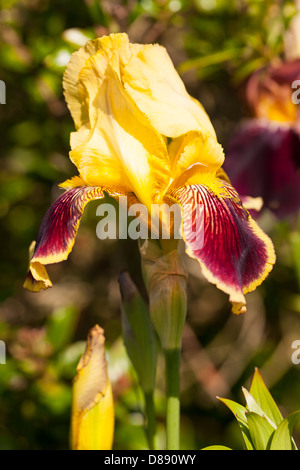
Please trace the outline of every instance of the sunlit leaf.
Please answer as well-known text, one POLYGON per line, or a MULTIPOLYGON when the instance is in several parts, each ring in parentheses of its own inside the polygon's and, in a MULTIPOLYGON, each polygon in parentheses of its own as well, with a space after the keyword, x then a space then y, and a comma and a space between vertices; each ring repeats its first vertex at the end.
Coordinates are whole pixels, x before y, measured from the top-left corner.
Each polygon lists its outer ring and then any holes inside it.
POLYGON ((251 412, 253 412, 267 419, 267 420, 271 426, 276 430, 276 426, 274 422, 268 417, 264 411, 258 404, 250 393, 243 387, 242 386, 242 390, 246 400, 247 405, 247 409, 251 412))
POLYGON ((296 420, 300 414, 300 410, 291 414, 282 421, 273 435, 270 445, 270 450, 295 450, 296 447, 292 439, 292 434, 294 425, 296 420))
POLYGON ((278 426, 282 422, 283 418, 273 398, 265 384, 261 375, 258 369, 256 367, 253 377, 250 388, 250 393, 258 404, 262 409, 267 416, 278 426))
POLYGON ((233 450, 230 448, 225 446, 219 445, 211 445, 213 446, 209 446, 201 449, 202 450, 233 450))
POLYGON ((217 397, 219 398, 218 399, 224 403, 232 412, 236 418, 240 427, 245 445, 247 450, 252 450, 254 449, 251 438, 248 425, 247 419, 246 417, 247 409, 243 406, 231 400, 217 397))
POLYGON ((267 450, 272 434, 275 432, 273 427, 270 424, 266 418, 259 415, 253 412, 248 412, 246 414, 249 427, 250 436, 254 446, 254 450, 267 450))

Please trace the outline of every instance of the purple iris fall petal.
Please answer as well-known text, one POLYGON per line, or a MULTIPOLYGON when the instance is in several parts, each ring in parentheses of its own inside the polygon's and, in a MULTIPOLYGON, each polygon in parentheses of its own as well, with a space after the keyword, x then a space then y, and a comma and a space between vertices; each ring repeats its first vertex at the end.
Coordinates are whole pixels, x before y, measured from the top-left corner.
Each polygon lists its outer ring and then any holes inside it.
POLYGON ((279 217, 283 217, 298 210, 300 203, 300 136, 295 129, 286 125, 280 125, 273 122, 256 120, 252 120, 242 126, 230 142, 227 151, 227 157, 224 167, 237 190, 240 194, 263 198, 264 206, 269 208, 279 217))

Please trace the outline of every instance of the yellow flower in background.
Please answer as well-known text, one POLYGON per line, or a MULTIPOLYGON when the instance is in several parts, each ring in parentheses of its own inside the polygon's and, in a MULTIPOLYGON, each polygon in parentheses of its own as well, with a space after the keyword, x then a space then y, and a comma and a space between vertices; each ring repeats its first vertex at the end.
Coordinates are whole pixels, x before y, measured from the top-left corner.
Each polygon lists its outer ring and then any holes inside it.
POLYGON ((71 444, 73 450, 109 450, 112 448, 114 431, 114 409, 111 385, 108 377, 104 346, 105 342, 104 331, 97 325, 89 331, 86 350, 77 367, 77 374, 74 380, 73 391, 72 417, 71 434, 71 444))
POLYGON ((77 130, 71 134, 71 146, 70 157, 80 174, 60 185, 67 190, 51 207, 41 225, 25 286, 29 290, 37 291, 52 286, 44 265, 61 261, 67 258, 72 248, 84 207, 90 200, 103 198, 106 193, 117 199, 122 195, 129 196, 131 201, 143 203, 150 213, 152 204, 168 204, 179 203, 183 210, 183 219, 191 220, 190 229, 183 232, 188 255, 198 260, 205 276, 230 296, 234 313, 240 313, 246 311, 244 294, 256 288, 265 278, 272 268, 275 257, 272 243, 252 219, 222 169, 224 155, 212 125, 201 104, 188 94, 164 47, 157 45, 130 44, 127 34, 122 33, 103 37, 89 42, 72 56, 65 73, 63 83, 66 100, 77 130), (199 203, 204 209, 203 225, 204 235, 204 246, 195 247, 193 241, 199 203))

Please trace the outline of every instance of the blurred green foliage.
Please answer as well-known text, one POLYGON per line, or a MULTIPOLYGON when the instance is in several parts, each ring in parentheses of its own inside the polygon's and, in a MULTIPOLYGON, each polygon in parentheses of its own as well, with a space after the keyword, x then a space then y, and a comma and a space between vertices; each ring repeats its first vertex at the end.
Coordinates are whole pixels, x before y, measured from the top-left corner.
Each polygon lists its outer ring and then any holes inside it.
MULTIPOLYGON (((70 133, 75 129, 63 98, 62 75, 71 54, 89 39, 113 32, 126 31, 134 42, 148 43, 158 42, 166 46, 192 95, 201 100, 212 120, 224 149, 239 120, 246 114, 238 87, 249 74, 263 64, 285 55, 285 34, 295 13, 294 2, 263 0, 114 0, 110 1, 82 0, 0 0, 0 79, 6 83, 6 105, 0 105, 1 144, 0 205, 1 242, 0 247, 0 339, 7 343, 7 364, 0 366, 0 449, 68 449, 72 380, 79 357, 83 351, 87 332, 96 322, 104 328, 107 342, 109 368, 116 402, 116 426, 115 447, 120 449, 145 448, 146 440, 143 430, 142 397, 124 350, 121 338, 120 298, 117 280, 122 268, 128 269, 141 292, 145 292, 141 277, 139 255, 135 242, 128 240, 100 242, 96 237, 96 203, 91 203, 86 209, 73 251, 68 261, 49 269, 54 288, 36 295, 24 292, 22 286, 27 269, 29 245, 36 237, 41 220, 51 203, 60 193, 57 185, 74 174, 76 170, 68 158, 70 133)), ((237 318, 231 315, 227 297, 202 279, 194 265, 190 266, 188 318, 183 340, 182 371, 182 449, 202 448, 217 442, 237 449, 243 446, 238 427, 229 412, 214 398, 219 395, 240 401, 240 386, 249 382, 254 366, 259 366, 284 416, 300 407, 300 367, 291 362, 291 341, 300 338, 300 300, 299 237, 297 216, 280 222, 265 212, 259 222, 274 240, 278 261, 272 273, 263 286, 249 296, 249 310, 245 316, 237 318)), ((163 367, 159 363, 157 383, 158 433, 163 442, 163 367)))

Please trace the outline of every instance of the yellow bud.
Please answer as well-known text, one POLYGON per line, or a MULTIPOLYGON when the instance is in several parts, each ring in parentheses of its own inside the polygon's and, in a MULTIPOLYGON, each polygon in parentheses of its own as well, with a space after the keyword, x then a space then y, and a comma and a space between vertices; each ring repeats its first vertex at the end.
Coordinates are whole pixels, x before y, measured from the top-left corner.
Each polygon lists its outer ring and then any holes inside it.
POLYGON ((90 330, 88 335, 86 351, 81 358, 77 367, 77 374, 74 380, 73 391, 72 416, 71 437, 72 450, 108 450, 112 449, 114 429, 114 413, 113 398, 111 386, 107 372, 107 365, 105 355, 105 341, 103 329, 97 325, 90 330))

